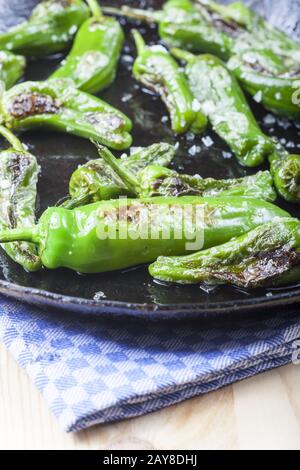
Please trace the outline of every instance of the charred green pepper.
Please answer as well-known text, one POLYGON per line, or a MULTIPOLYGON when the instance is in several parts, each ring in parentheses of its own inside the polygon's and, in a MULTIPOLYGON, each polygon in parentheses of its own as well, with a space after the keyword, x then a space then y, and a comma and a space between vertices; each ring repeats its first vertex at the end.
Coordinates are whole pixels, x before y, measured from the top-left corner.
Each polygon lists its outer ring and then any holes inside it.
POLYGON ((6 32, 0 34, 0 49, 9 50, 30 56, 41 56, 50 55, 61 51, 68 47, 79 26, 89 17, 89 10, 83 0, 46 0, 38 4, 34 9, 29 19, 18 25, 13 27, 6 32))
POLYGON ((288 284, 300 281, 300 222, 295 219, 283 219, 275 224, 271 223, 263 225, 244 235, 225 244, 184 257, 160 257, 149 269, 151 275, 160 280, 185 284, 194 284, 202 282, 209 284, 230 284, 245 288, 268 287, 288 284))
MULTIPOLYGON (((104 200, 115 199, 121 196, 134 196, 134 194, 124 183, 115 171, 101 158, 92 160, 81 166, 74 172, 70 180, 69 187, 70 198, 63 203, 63 207, 70 209, 83 205, 104 200)), ((162 166, 167 166, 172 160, 175 154, 175 148, 167 143, 158 143, 145 148, 134 149, 133 153, 129 156, 124 156, 120 159, 123 167, 134 174, 138 174, 147 166, 155 163, 162 166)))
POLYGON ((271 175, 268 171, 259 172, 255 175, 237 179, 217 180, 210 178, 203 179, 198 175, 189 175, 181 174, 173 170, 155 164, 147 166, 138 173, 134 172, 128 165, 124 165, 123 160, 116 159, 108 149, 102 147, 100 150, 100 155, 106 163, 128 189, 128 192, 138 197, 145 198, 143 197, 171 196, 175 197, 192 195, 204 197, 223 196, 239 196, 250 197, 274 202, 277 197, 272 185, 273 181, 271 175))
POLYGON ((198 175, 193 175, 181 174, 173 170, 153 165, 148 167, 140 173, 138 189, 139 197, 171 196, 175 197, 187 195, 195 195, 203 197, 221 197, 231 196, 250 197, 273 202, 276 200, 277 196, 273 188, 273 181, 271 175, 268 171, 259 172, 254 175, 236 179, 217 180, 212 178, 203 178, 198 175))
MULTIPOLYGON (((0 152, 0 230, 15 229, 25 229, 32 226, 35 222, 35 209, 37 190, 37 183, 39 168, 35 157, 25 150, 20 141, 5 128, 0 125, 0 134, 10 142, 11 146, 8 150, 0 152)), ((10 258, 22 266, 26 271, 37 271, 41 266, 40 260, 38 256, 36 246, 27 242, 15 242, 6 244, 2 246, 10 258)))
POLYGON ((61 65, 50 78, 71 78, 77 87, 83 91, 91 93, 96 93, 102 90, 108 86, 114 81, 120 55, 124 41, 124 34, 118 21, 112 18, 103 16, 100 8, 96 0, 88 0, 93 16, 82 24, 77 34, 71 51, 61 65))
POLYGON ((300 155, 290 155, 276 142, 262 133, 239 85, 223 63, 218 59, 209 55, 196 56, 184 51, 174 49, 173 53, 178 57, 187 61, 186 73, 192 90, 208 117, 214 129, 225 141, 231 148, 241 163, 246 166, 256 166, 264 162, 267 157, 270 163, 270 168, 276 188, 287 201, 300 202, 300 155))
POLYGON ((208 15, 209 19, 215 27, 221 30, 223 29, 226 34, 234 39, 231 54, 232 55, 241 51, 255 48, 260 49, 264 49, 274 53, 275 55, 286 63, 292 65, 296 62, 300 63, 300 44, 292 39, 286 34, 273 26, 266 21, 253 10, 241 2, 234 2, 227 5, 223 5, 211 0, 196 0, 195 2, 203 13, 208 15))
POLYGON ((290 216, 285 211, 269 203, 255 199, 233 198, 213 198, 184 197, 180 198, 124 199, 100 202, 71 210, 60 208, 50 208, 42 216, 38 225, 30 228, 0 231, 0 243, 23 241, 33 243, 37 246, 43 265, 50 269, 65 267, 83 273, 97 273, 111 271, 153 261, 159 256, 183 255, 188 251, 220 245, 262 224, 290 216))
POLYGON ((300 199, 300 155, 290 154, 284 149, 280 143, 276 142, 274 144, 274 149, 272 153, 269 157, 270 166, 270 170, 273 177, 274 183, 278 192, 283 198, 289 202, 299 203, 300 199))
POLYGON ((191 129, 194 133, 201 133, 206 126, 206 118, 200 111, 199 103, 194 99, 186 79, 176 62, 170 55, 168 51, 161 46, 155 46, 147 47, 141 35, 135 30, 133 33, 137 49, 138 55, 133 67, 133 74, 136 79, 148 88, 159 94, 167 107, 171 117, 172 127, 173 131, 177 134, 181 134, 186 132, 191 129))
POLYGON ((24 57, 19 55, 15 55, 9 52, 4 51, 0 51, 0 87, 2 84, 2 89, 7 89, 14 85, 22 76, 25 69, 26 61, 24 57))
POLYGON ((243 51, 255 48, 266 49, 273 52, 283 60, 291 63, 300 62, 300 51, 299 44, 280 31, 269 24, 261 17, 241 2, 235 2, 228 5, 222 5, 210 0, 198 0, 194 2, 187 0, 170 0, 164 3, 162 10, 155 11, 136 9, 125 6, 119 8, 103 8, 108 13, 121 15, 152 23, 158 23, 160 38, 171 47, 175 47, 197 53, 205 52, 216 55, 226 61, 234 55, 243 51))
POLYGON ((210 19, 207 13, 202 11, 194 4, 188 0, 169 0, 163 6, 163 10, 157 11, 134 9, 123 5, 121 9, 108 7, 103 9, 105 12, 129 17, 143 21, 159 24, 159 33, 161 38, 168 46, 181 48, 195 52, 208 52, 218 55, 224 59, 228 59, 234 43, 233 39, 227 34, 217 28, 210 19))
POLYGON ((249 167, 255 167, 263 163, 272 150, 273 144, 271 139, 264 135, 259 127, 243 93, 239 85, 236 80, 227 69, 224 63, 214 56, 208 55, 195 56, 188 52, 176 49, 171 50, 176 57, 187 61, 186 72, 191 89, 211 123, 214 130, 230 147, 242 165, 249 167))
POLYGON ((210 0, 199 0, 193 3, 188 0, 171 0, 165 3, 162 11, 146 11, 129 8, 125 6, 120 9, 108 8, 108 12, 119 14, 159 24, 159 31, 161 39, 171 47, 181 48, 188 51, 211 53, 226 61, 231 59, 229 65, 245 89, 253 95, 259 94, 265 107, 280 114, 299 118, 299 99, 297 104, 292 96, 296 92, 295 87, 300 78, 300 45, 284 33, 273 27, 248 7, 239 1, 225 6, 210 0))
POLYGON ((274 53, 268 50, 249 50, 233 57, 228 63, 228 66, 237 78, 245 90, 256 98, 255 99, 263 104, 265 108, 277 114, 298 119, 300 116, 300 102, 298 93, 300 82, 300 62, 292 64, 283 64, 279 57, 274 53))
POLYGON ((120 150, 130 147, 132 140, 129 133, 132 126, 131 121, 122 113, 98 98, 78 90, 73 84, 72 80, 64 79, 54 79, 44 82, 27 82, 19 84, 3 94, 1 101, 1 113, 4 121, 9 128, 18 131, 40 128, 47 128, 72 134, 97 141, 114 149, 120 150))

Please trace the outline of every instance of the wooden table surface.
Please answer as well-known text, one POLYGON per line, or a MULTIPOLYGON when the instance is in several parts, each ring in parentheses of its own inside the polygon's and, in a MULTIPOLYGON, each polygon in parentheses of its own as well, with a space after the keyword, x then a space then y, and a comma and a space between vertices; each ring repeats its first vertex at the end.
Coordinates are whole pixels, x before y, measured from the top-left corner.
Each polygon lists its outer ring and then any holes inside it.
POLYGON ((169 450, 184 449, 300 449, 300 366, 291 365, 268 372, 213 393, 203 396, 146 416, 115 424, 103 425, 75 434, 67 434, 63 432, 42 398, 25 373, 17 365, 4 347, 0 345, 0 449, 120 449, 124 450, 149 449, 169 450))

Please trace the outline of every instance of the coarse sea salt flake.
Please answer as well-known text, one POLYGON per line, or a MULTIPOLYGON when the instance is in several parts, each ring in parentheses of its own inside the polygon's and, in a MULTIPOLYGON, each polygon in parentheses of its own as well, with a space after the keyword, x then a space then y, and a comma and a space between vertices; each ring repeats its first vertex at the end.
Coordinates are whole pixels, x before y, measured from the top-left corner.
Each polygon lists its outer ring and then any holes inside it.
POLYGON ((224 159, 231 159, 233 156, 231 152, 223 151, 222 154, 224 159))
POLYGON ((264 117, 263 121, 265 125, 272 125, 276 123, 276 119, 274 115, 270 114, 268 114, 264 117))
POLYGON ((132 63, 133 61, 134 60, 132 56, 128 54, 126 54, 122 56, 122 61, 126 63, 132 63))
POLYGON ((98 300, 105 299, 106 297, 105 293, 101 291, 97 292, 94 296, 93 299, 97 301, 98 300))
POLYGON ((194 141, 195 139, 195 134, 191 132, 188 132, 186 135, 186 140, 189 141, 194 141))
POLYGON ((294 148, 295 147, 295 143, 293 141, 289 141, 286 145, 287 148, 294 148))
POLYGON ((188 152, 191 156, 195 156, 201 149, 201 147, 194 145, 188 150, 188 152))
POLYGON ((121 100, 123 100, 121 101, 125 103, 131 100, 133 96, 131 93, 128 93, 124 95, 123 96, 121 100))
POLYGON ((194 112, 199 112, 201 110, 201 106, 198 100, 194 99, 192 103, 192 108, 194 112))
POLYGON ((211 138, 212 137, 206 136, 208 137, 204 137, 203 136, 202 141, 206 147, 210 147, 213 146, 214 142, 211 138))
POLYGON ((262 101, 262 95, 263 97, 262 91, 258 91, 254 96, 254 98, 253 96, 254 100, 258 103, 261 103, 262 101))

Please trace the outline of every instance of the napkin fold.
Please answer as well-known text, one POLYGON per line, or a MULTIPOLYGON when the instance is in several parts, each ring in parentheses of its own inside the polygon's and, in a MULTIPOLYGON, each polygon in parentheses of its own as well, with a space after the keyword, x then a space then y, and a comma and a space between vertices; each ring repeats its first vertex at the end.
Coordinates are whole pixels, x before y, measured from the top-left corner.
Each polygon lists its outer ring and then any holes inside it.
POLYGON ((65 430, 71 432, 77 431, 99 423, 109 422, 142 415, 211 391, 264 371, 290 363, 295 355, 295 348, 300 347, 300 310, 292 310, 288 313, 265 313, 234 316, 228 314, 212 319, 173 321, 150 321, 117 317, 111 318, 81 316, 61 311, 42 310, 0 297, 0 338, 13 355, 20 366, 24 368, 45 399, 65 430))

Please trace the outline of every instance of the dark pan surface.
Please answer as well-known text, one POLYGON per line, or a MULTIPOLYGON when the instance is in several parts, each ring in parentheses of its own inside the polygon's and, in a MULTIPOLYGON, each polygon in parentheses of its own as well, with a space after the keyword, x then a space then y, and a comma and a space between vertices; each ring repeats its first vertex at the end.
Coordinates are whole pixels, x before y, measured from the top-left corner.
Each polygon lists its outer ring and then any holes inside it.
MULTIPOLYGON (((220 287, 210 290, 198 286, 184 287, 157 283, 151 279, 145 266, 104 275, 80 276, 67 270, 49 271, 45 270, 35 274, 27 274, 0 252, 0 292, 29 302, 60 307, 79 312, 101 314, 105 312, 152 316, 155 312, 159 315, 176 316, 180 314, 212 314, 285 305, 300 301, 300 284, 281 290, 258 290, 250 292, 230 287, 220 287)), ((178 169, 192 174, 197 172, 204 177, 226 178, 243 176, 251 173, 238 165, 235 158, 228 158, 228 149, 212 132, 208 133, 214 144, 208 148, 200 137, 194 138, 190 135, 178 139, 171 134, 169 122, 165 122, 166 110, 157 98, 143 92, 131 77, 132 56, 136 55, 131 41, 127 39, 116 83, 100 96, 125 112, 134 120, 134 146, 145 146, 160 141, 179 142, 180 146, 174 166, 178 169)), ((42 168, 39 186, 39 213, 66 195, 70 175, 78 165, 98 155, 91 144, 85 140, 60 134, 39 131, 22 135, 22 139, 37 157, 42 168)), ((266 132, 284 139, 291 153, 300 153, 300 126, 278 119, 273 124, 266 117, 267 113, 252 102, 255 114, 266 132)), ((295 25, 299 24, 299 1, 273 1, 247 2, 253 3, 266 14, 293 31, 295 25)), ((26 16, 38 1, 32 0, 12 0, 8 2, 0 0, 0 29, 18 22, 26 16)), ((30 62, 25 79, 45 79, 61 60, 62 56, 30 62)), ((148 42, 157 42, 156 30, 142 25, 139 29, 146 35, 148 42)), ((162 1, 147 1, 125 2, 136 6, 160 6, 162 1)), ((298 217, 300 211, 289 205, 288 210, 298 217)), ((102 1, 103 5, 115 5, 122 2, 112 1, 102 1)), ((128 38, 131 24, 124 23, 128 38)))

